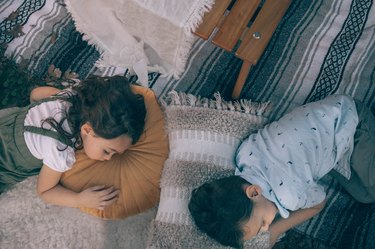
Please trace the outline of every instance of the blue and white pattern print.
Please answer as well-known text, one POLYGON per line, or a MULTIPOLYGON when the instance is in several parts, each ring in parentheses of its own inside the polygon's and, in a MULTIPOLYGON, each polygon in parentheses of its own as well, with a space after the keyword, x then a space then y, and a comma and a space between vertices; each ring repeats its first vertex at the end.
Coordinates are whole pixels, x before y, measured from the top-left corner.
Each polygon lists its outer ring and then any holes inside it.
POLYGON ((264 197, 275 203, 279 210, 281 216, 285 218, 289 215, 289 210, 293 211, 298 209, 312 207, 323 201, 326 196, 324 188, 317 182, 333 168, 346 177, 350 179, 350 157, 353 149, 354 135, 358 121, 358 117, 354 101, 351 97, 343 95, 332 95, 323 100, 307 104, 295 109, 278 120, 266 126, 255 134, 250 135, 239 147, 236 157, 237 168, 236 173, 251 183, 259 185, 262 189, 264 197))

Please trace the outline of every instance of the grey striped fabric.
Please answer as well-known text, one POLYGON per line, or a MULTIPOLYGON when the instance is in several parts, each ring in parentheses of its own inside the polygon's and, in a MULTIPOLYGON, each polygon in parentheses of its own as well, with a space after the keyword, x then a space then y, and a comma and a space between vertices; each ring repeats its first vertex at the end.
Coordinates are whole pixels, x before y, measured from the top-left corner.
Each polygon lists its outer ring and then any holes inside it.
MULTIPOLYGON (((278 118, 298 105, 322 98, 333 93, 345 93, 365 102, 375 113, 375 6, 373 0, 294 0, 273 36, 266 50, 256 66, 250 72, 241 96, 259 102, 270 101, 273 107, 269 117, 270 121, 278 118)), ((92 73, 102 75, 111 75, 124 72, 115 68, 108 68, 100 72, 94 65, 100 54, 82 39, 82 35, 75 30, 74 23, 65 8, 62 0, 1 0, 0 5, 0 49, 6 49, 6 55, 21 63, 27 59, 29 70, 35 75, 45 77, 49 65, 53 64, 64 72, 69 69, 76 72, 83 78, 92 73)), ((319 216, 297 228, 301 232, 319 240, 334 248, 375 248, 375 205, 362 205, 354 201, 333 181, 328 183, 330 193, 330 202, 319 216)), ((231 53, 226 52, 207 42, 197 39, 191 51, 186 70, 178 80, 162 78, 155 74, 149 74, 149 84, 161 100, 172 90, 186 92, 211 98, 214 92, 220 92, 224 99, 228 99, 241 66, 241 61, 231 53)))
MULTIPOLYGON (((207 181, 234 174, 235 167, 234 160, 235 153, 240 142, 250 134, 262 127, 268 120, 266 116, 269 110, 267 103, 254 103, 249 101, 233 102, 221 100, 220 95, 216 95, 216 100, 211 100, 190 95, 171 91, 164 105, 164 113, 169 139, 170 153, 163 170, 161 180, 161 194, 157 214, 151 226, 148 249, 177 248, 224 248, 197 230, 192 221, 187 207, 189 202, 192 190, 207 181)), ((268 246, 268 239, 262 244, 268 246)))

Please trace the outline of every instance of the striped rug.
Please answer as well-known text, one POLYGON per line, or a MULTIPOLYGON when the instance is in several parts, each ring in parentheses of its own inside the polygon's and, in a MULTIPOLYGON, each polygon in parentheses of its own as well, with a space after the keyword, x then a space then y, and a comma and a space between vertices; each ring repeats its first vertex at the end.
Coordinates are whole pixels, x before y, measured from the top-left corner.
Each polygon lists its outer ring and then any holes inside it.
MULTIPOLYGON (((375 114, 375 6, 372 0, 294 0, 280 24, 258 64, 252 68, 240 97, 261 101, 270 101, 274 109, 270 115, 271 120, 278 118, 298 105, 323 98, 334 93, 345 93, 365 102, 375 114)), ((86 43, 75 29, 74 23, 65 8, 63 0, 1 0, 0 5, 0 44, 6 56, 26 65, 28 70, 34 75, 40 78, 46 78, 48 69, 52 63, 63 72, 71 70, 79 74, 81 79, 91 74, 104 75, 125 74, 124 69, 110 68, 100 70, 93 65, 100 56, 96 49, 86 43)), ((299 226, 295 230, 326 245, 330 248, 375 248, 375 205, 365 205, 357 203, 332 180, 328 178, 324 180, 328 190, 329 202, 320 215, 299 226)), ((194 44, 185 71, 179 79, 164 78, 155 73, 149 73, 149 85, 161 99, 171 90, 182 91, 211 98, 214 92, 219 92, 228 100, 242 63, 232 54, 216 47, 209 42, 197 39, 194 44)))

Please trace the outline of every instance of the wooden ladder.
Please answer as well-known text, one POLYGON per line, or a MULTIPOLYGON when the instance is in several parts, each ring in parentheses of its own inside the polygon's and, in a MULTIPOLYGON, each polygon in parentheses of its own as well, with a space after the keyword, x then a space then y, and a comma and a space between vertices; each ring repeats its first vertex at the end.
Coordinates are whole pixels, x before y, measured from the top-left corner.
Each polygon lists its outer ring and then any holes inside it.
POLYGON ((290 4, 292 0, 266 0, 262 6, 260 0, 216 0, 211 10, 204 15, 202 22, 194 33, 199 37, 206 40, 209 39, 215 28, 219 28, 212 39, 212 43, 219 47, 231 52, 239 40, 241 41, 235 55, 239 58, 243 60, 242 66, 232 93, 232 98, 238 99, 245 82, 252 66, 256 64, 271 38, 275 30, 290 4), (248 28, 250 20, 254 20, 248 28), (230 10, 227 9, 231 6, 230 10))

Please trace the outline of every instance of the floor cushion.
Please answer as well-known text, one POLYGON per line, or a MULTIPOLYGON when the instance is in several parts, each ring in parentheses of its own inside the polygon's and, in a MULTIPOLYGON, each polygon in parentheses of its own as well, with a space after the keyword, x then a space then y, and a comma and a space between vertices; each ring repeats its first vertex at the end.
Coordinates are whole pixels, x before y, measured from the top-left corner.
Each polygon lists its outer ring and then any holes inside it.
POLYGON ((103 162, 93 160, 88 158, 83 151, 78 151, 76 155, 76 162, 71 170, 64 173, 61 180, 62 185, 77 192, 96 185, 114 186, 121 190, 118 201, 102 210, 90 208, 81 208, 81 210, 95 216, 108 219, 117 219, 122 218, 142 212, 156 205, 159 199, 160 190, 159 183, 162 168, 169 151, 168 138, 165 132, 163 115, 155 96, 152 90, 138 86, 133 86, 134 91, 143 95, 147 111, 145 129, 139 141, 122 154, 114 156, 111 160, 103 162))

